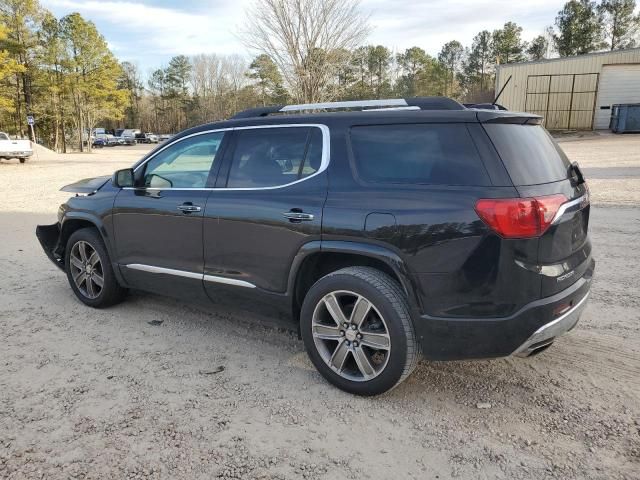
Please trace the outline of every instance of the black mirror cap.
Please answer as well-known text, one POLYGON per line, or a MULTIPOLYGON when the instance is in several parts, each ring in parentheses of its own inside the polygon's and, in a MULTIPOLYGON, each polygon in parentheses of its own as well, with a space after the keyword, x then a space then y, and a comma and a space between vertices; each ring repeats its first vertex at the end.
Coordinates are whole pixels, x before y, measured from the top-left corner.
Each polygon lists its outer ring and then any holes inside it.
POLYGON ((112 183, 116 188, 134 187, 134 172, 132 168, 117 170, 113 175, 112 179, 112 183))

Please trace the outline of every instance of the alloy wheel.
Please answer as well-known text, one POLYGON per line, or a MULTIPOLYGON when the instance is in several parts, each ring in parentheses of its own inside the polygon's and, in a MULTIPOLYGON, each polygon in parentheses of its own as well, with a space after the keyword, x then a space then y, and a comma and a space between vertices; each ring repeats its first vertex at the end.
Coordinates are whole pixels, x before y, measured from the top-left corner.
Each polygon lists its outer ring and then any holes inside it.
POLYGON ((334 291, 324 296, 315 307, 312 319, 312 335, 317 350, 325 363, 335 372, 344 378, 353 381, 368 381, 381 374, 388 362, 391 345, 390 335, 384 318, 370 300, 359 294, 348 291, 334 291))
POLYGON ((85 241, 78 241, 73 245, 70 255, 70 264, 71 275, 75 285, 82 295, 90 299, 96 299, 100 294, 104 286, 104 273, 101 259, 95 248, 85 241))

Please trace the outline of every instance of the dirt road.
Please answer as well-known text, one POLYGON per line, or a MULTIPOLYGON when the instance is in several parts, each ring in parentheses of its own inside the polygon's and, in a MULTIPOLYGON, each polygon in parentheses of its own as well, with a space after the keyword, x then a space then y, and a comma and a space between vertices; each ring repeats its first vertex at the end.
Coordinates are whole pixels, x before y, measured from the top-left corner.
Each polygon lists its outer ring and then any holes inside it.
POLYGON ((74 298, 64 276, 45 258, 33 233, 37 223, 54 223, 57 206, 68 196, 57 189, 77 179, 107 173, 132 163, 143 151, 119 146, 89 155, 54 156, 44 152, 24 165, 0 163, 0 437, 0 478, 87 478, 426 479, 545 479, 640 479, 640 174, 640 136, 610 136, 562 143, 568 154, 585 166, 594 198, 591 227, 597 266, 591 300, 579 326, 550 349, 531 359, 508 358, 489 361, 438 363, 423 362, 409 380, 387 395, 366 399, 349 396, 331 387, 313 370, 295 333, 262 325, 234 311, 207 312, 190 308, 175 300, 133 292, 125 303, 104 311, 90 310, 74 298))

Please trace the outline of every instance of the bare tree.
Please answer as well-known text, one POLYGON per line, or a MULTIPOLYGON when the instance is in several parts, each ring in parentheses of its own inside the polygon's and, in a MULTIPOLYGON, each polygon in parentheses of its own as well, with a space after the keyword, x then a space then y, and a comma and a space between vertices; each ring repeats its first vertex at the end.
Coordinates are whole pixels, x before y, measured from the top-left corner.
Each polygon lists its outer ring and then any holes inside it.
POLYGON ((247 21, 241 38, 247 47, 271 57, 281 70, 284 78, 294 96, 305 102, 312 103, 334 98, 337 94, 337 81, 339 70, 348 60, 343 53, 352 50, 364 41, 370 30, 368 21, 369 17, 361 12, 359 0, 255 0, 247 13, 247 21))

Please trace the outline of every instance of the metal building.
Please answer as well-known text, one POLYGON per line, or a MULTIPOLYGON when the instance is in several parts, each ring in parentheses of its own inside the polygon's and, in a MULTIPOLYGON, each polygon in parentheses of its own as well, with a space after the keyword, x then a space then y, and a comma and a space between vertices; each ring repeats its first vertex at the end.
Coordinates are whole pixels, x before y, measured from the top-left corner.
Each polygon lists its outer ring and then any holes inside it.
POLYGON ((575 130, 608 129, 612 104, 640 103, 640 48, 631 49, 597 53, 540 61, 499 65, 496 70, 496 93, 500 90, 511 77, 498 102, 510 110, 531 112, 544 116, 546 127, 551 130, 575 130))

